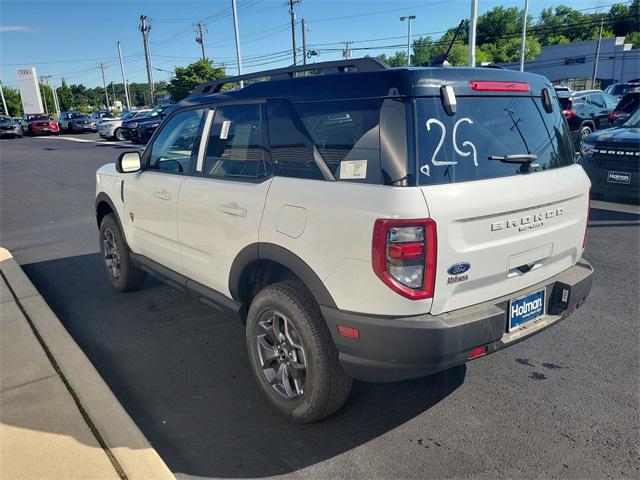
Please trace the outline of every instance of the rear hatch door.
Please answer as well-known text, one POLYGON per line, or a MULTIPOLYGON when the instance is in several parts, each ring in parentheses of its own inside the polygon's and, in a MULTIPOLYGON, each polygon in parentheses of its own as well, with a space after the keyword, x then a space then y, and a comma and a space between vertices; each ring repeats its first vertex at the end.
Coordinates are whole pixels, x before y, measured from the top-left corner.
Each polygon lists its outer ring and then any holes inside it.
POLYGON ((561 109, 550 86, 551 102, 545 102, 540 89, 521 92, 476 92, 469 88, 457 88, 455 113, 447 113, 442 96, 416 98, 418 177, 431 216, 437 223, 438 247, 435 291, 431 313, 438 314, 501 297, 541 282, 575 264, 582 254, 588 211, 589 180, 581 167, 576 164, 561 109))

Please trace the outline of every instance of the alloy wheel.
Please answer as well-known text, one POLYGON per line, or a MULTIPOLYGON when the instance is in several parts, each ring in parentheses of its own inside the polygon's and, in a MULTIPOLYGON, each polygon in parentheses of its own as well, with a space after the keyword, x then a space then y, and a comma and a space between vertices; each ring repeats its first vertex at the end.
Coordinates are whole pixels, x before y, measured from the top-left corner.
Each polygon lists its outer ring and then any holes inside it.
POLYGON ((305 386, 307 370, 307 358, 299 334, 289 319, 281 312, 270 310, 263 314, 257 325, 256 337, 260 366, 265 378, 280 395, 288 399, 297 399, 303 396, 305 386))
POLYGON ((102 241, 103 245, 103 252, 106 268, 113 278, 116 279, 120 277, 120 257, 117 243, 114 234, 110 228, 105 228, 102 241))

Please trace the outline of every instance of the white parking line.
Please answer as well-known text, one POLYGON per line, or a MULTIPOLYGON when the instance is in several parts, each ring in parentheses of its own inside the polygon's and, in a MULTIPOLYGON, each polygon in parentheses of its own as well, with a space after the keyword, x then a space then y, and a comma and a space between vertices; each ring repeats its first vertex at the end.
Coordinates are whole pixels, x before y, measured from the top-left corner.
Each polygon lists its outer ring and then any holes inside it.
POLYGON ((593 200, 591 202, 591 208, 605 210, 613 211, 632 214, 640 215, 640 206, 636 205, 630 205, 610 202, 593 200))
POLYGON ((57 139, 71 141, 82 143, 95 143, 95 140, 82 139, 74 137, 62 136, 53 136, 55 137, 47 136, 36 136, 31 138, 44 139, 57 139))

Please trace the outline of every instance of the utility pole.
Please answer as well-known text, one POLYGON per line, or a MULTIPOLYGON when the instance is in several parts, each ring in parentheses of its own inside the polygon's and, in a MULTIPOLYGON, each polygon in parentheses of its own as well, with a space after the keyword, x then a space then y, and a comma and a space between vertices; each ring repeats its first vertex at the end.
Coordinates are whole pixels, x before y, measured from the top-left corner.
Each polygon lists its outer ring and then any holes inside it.
MULTIPOLYGON (((43 104, 45 112, 44 111, 45 115, 48 115, 48 111, 46 99, 46 91, 44 88, 42 92, 43 100, 43 104)), ((42 85, 44 85, 44 77, 40 75, 39 80, 42 85)))
POLYGON ((524 70, 524 66, 526 46, 526 29, 527 25, 528 7, 528 0, 525 0, 523 20, 522 33, 520 63, 520 71, 523 72, 524 70))
POLYGON ((152 105, 154 101, 154 86, 152 70, 152 64, 150 51, 148 37, 149 32, 151 27, 148 23, 148 17, 144 15, 140 15, 140 30, 143 36, 144 50, 146 65, 148 81, 148 85, 150 97, 150 105, 152 105))
POLYGON ((56 90, 53 84, 51 75, 48 75, 43 77, 47 79, 47 84, 50 88, 51 89, 54 106, 56 110, 56 113, 59 118, 60 113, 60 109, 56 90))
POLYGON ((476 46, 476 28, 477 22, 478 0, 471 0, 471 12, 469 30, 469 41, 468 62, 470 67, 475 67, 476 61, 476 56, 475 52, 476 46))
POLYGON ((343 50, 343 57, 346 61, 347 60, 351 58, 351 54, 350 45, 354 42, 350 41, 343 41, 339 43, 343 43, 345 46, 345 48, 343 50))
POLYGON ((105 77, 104 69, 109 67, 105 66, 102 62, 96 67, 101 70, 102 74, 103 85, 106 101, 106 105, 108 111, 110 107, 108 92, 106 84, 105 77))
POLYGON ((307 63, 307 44, 306 37, 307 27, 303 18, 301 21, 302 32, 303 56, 303 64, 306 65, 307 63))
POLYGON ((404 16, 400 17, 401 22, 402 21, 407 20, 408 22, 407 48, 407 66, 411 66, 411 22, 417 17, 413 15, 409 15, 411 16, 404 16))
POLYGON ((292 42, 293 64, 294 66, 297 65, 296 48, 295 24, 295 16, 294 5, 299 4, 302 0, 289 0, 289 10, 291 22, 292 42))
POLYGON ((127 110, 131 110, 131 107, 129 94, 125 74, 123 63, 121 48, 121 42, 119 40, 117 44, 121 73, 122 77, 123 85, 125 91, 125 95, 127 110))
POLYGON ((206 26, 204 26, 204 33, 203 31, 203 25, 200 21, 196 24, 198 36, 196 38, 196 42, 200 44, 201 46, 202 56, 202 60, 205 60, 206 58, 205 54, 204 35, 206 32, 206 26))
POLYGON ((5 99, 3 89, 2 83, 0 80, 0 96, 2 101, 3 107, 6 116, 7 115, 8 117, 9 114, 5 99))
POLYGON ((602 37, 603 29, 603 25, 604 19, 602 19, 599 31, 599 35, 597 45, 595 57, 593 73, 592 78, 592 84, 591 88, 594 89, 595 87, 596 80, 600 53, 602 37))
MULTIPOLYGON (((242 63, 240 46, 239 33, 237 14, 236 0, 231 0, 234 25, 235 39, 236 51, 238 67, 238 74, 242 76, 242 63)), ((240 80, 240 88, 244 88, 244 82, 240 80)))

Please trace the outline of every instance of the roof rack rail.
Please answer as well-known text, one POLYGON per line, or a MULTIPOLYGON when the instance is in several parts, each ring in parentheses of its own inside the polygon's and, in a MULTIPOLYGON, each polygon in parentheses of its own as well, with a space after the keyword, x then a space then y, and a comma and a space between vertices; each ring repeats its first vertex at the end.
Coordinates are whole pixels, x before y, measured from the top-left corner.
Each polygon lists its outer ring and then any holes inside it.
POLYGON ((223 85, 248 80, 267 77, 271 80, 294 78, 296 73, 308 71, 316 71, 320 70, 324 73, 346 73, 353 69, 359 72, 367 72, 383 70, 389 68, 387 64, 375 58, 366 57, 354 59, 322 62, 304 65, 292 66, 223 78, 215 81, 208 82, 194 89, 189 95, 208 94, 214 94, 219 92, 223 85))

